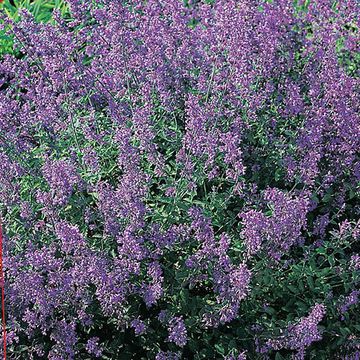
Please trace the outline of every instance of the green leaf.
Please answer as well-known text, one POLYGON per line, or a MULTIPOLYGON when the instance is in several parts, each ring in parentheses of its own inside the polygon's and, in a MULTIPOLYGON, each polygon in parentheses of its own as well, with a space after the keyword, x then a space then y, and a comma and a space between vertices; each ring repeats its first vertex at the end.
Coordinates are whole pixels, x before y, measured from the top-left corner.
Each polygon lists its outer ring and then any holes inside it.
POLYGON ((315 290, 314 289, 314 281, 312 277, 309 276, 305 279, 307 279, 307 282, 311 291, 315 290))
POLYGON ((297 294, 299 291, 297 287, 293 285, 288 285, 287 287, 295 294, 297 294))
POLYGON ((332 268, 335 264, 335 260, 334 255, 332 255, 328 257, 328 261, 332 268))
POLYGON ((224 348, 222 344, 217 344, 216 343, 215 348, 217 351, 219 353, 223 355, 225 354, 225 352, 224 348))

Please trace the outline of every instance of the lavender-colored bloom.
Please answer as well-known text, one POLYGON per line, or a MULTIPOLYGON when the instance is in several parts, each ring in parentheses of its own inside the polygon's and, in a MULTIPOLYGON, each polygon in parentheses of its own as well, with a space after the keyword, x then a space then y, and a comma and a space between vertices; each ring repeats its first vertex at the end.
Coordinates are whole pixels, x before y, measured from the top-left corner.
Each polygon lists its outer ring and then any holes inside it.
POLYGON ((268 221, 266 217, 260 212, 253 210, 252 210, 240 215, 243 220, 244 228, 242 232, 242 235, 245 241, 246 247, 247 247, 247 251, 249 255, 255 254, 261 247, 264 238, 263 234, 265 233, 268 226, 268 221))
POLYGON ((95 150, 90 148, 86 148, 84 152, 83 160, 85 165, 86 166, 93 172, 97 172, 99 169, 99 160, 97 154, 95 150))
POLYGON ((237 267, 233 267, 226 275, 220 274, 215 276, 215 289, 219 294, 221 298, 230 300, 231 301, 237 302, 245 298, 248 292, 251 273, 244 264, 237 267))
POLYGON ((134 330, 135 331, 135 335, 141 335, 145 333, 146 331, 146 326, 144 322, 142 320, 138 319, 135 319, 131 321, 131 326, 134 330))
POLYGON ((267 217, 261 212, 251 210, 242 214, 244 228, 242 233, 249 255, 256 253, 261 247, 261 245, 264 241, 264 246, 270 255, 276 259, 280 258, 282 254, 287 252, 290 248, 301 240, 301 230, 305 228, 306 222, 306 216, 309 206, 309 201, 306 195, 299 196, 294 198, 289 195, 282 192, 277 189, 268 189, 264 194, 264 199, 271 208, 271 216, 267 217))
POLYGON ((145 303, 149 307, 155 304, 161 297, 163 293, 162 282, 163 284, 163 274, 160 265, 156 262, 150 264, 147 271, 147 275, 153 279, 149 284, 143 284, 143 295, 145 303))
POLYGON ((75 351, 75 346, 78 340, 75 330, 75 323, 67 323, 64 321, 59 321, 56 325, 54 330, 51 335, 52 340, 54 340, 56 345, 52 347, 50 358, 53 358, 57 356, 69 357, 71 359, 75 359, 76 349, 75 351))
POLYGON ((187 330, 183 320, 182 317, 174 317, 170 319, 168 327, 169 334, 168 337, 168 341, 173 342, 178 346, 182 347, 185 346, 188 340, 187 334, 187 330))
POLYGON ((91 337, 87 342, 85 347, 88 353, 96 357, 101 357, 102 355, 102 351, 98 344, 99 342, 99 338, 97 337, 91 337))
POLYGON ((85 246, 85 241, 83 237, 76 226, 73 226, 63 221, 56 224, 56 236, 60 239, 61 243, 61 250, 67 253, 74 251, 75 252, 81 251, 85 246))
POLYGON ((360 291, 356 290, 355 290, 350 293, 350 294, 346 296, 339 307, 339 310, 341 314, 343 314, 347 312, 351 306, 357 304, 359 300, 360 291))
POLYGON ((276 350, 285 349, 296 350, 299 359, 304 359, 305 353, 306 348, 314 342, 321 340, 322 336, 320 330, 318 329, 318 325, 325 315, 326 309, 324 305, 320 304, 316 304, 312 309, 308 316, 303 318, 296 324, 289 325, 284 336, 282 336, 276 339, 268 340, 267 345, 276 350))
POLYGON ((351 269, 353 269, 355 271, 360 270, 360 255, 358 254, 354 254, 353 256, 352 254, 350 261, 350 265, 351 269))
POLYGON ((156 355, 155 360, 177 360, 181 359, 181 355, 182 354, 173 352, 167 351, 168 352, 161 351, 156 355))
POLYGON ((157 317, 159 321, 163 323, 167 322, 169 315, 167 311, 165 310, 161 310, 157 317))
POLYGON ((325 234, 326 227, 328 226, 329 222, 329 215, 327 212, 327 214, 320 216, 316 219, 313 233, 316 235, 320 236, 322 238, 325 234))
POLYGON ((80 178, 74 165, 64 160, 60 160, 54 161, 48 160, 43 167, 43 174, 49 185, 51 190, 54 205, 64 205, 68 200, 77 185, 80 185, 80 178))
POLYGON ((21 203, 21 207, 20 216, 24 219, 29 219, 33 216, 33 212, 31 208, 31 206, 29 202, 23 202, 21 203))
POLYGON ((0 161, 2 169, 0 176, 0 199, 1 203, 6 204, 10 204, 16 202, 19 198, 19 187, 16 181, 16 178, 21 175, 22 171, 20 165, 13 161, 4 153, 0 151, 0 161))
POLYGON ((245 360, 247 359, 246 352, 246 351, 244 351, 242 352, 235 356, 236 355, 230 355, 225 358, 225 360, 245 360))
POLYGON ((358 350, 356 351, 351 354, 345 355, 343 358, 342 356, 342 360, 359 360, 360 358, 360 350, 358 350))
MULTIPOLYGON (((200 356, 213 357, 215 343, 239 360, 245 355, 234 346, 248 349, 247 356, 270 358, 278 348, 302 359, 313 342, 321 340, 320 322, 326 309, 317 303, 308 315, 284 328, 279 336, 264 344, 261 339, 269 332, 278 333, 280 316, 291 320, 303 305, 292 291, 283 297, 284 284, 304 285, 304 302, 323 296, 330 314, 346 311, 357 302, 359 260, 358 251, 360 207, 357 202, 360 175, 359 98, 358 56, 359 2, 355 0, 333 1, 261 1, 218 0, 214 1, 160 1, 68 0, 64 17, 58 9, 52 11, 53 21, 47 22, 25 10, 19 10, 14 21, 0 15, 1 42, 14 43, 13 54, 0 54, 0 211, 5 230, 3 247, 7 322, 10 349, 31 358, 70 359, 81 357, 86 349, 90 356, 120 355, 117 332, 132 327, 139 338, 130 337, 129 349, 140 349, 135 356, 162 359, 192 358, 197 345, 200 356), (337 267, 327 267, 323 252, 335 254, 337 267), (184 347, 190 337, 194 342, 178 353, 171 352, 177 346, 184 347), (89 334, 105 332, 110 336, 89 339, 89 334), (197 331, 196 323, 217 331, 197 331), (261 331, 251 330, 255 318, 261 331), (168 327, 168 333, 155 330, 160 326, 168 327), (309 274, 317 278, 313 288, 309 274)), ((336 345, 343 335, 330 318, 323 325, 332 327, 327 336, 333 347, 321 350, 356 354, 359 349, 353 333, 345 340, 355 346, 336 345)), ((358 315, 353 311, 347 325, 351 332, 358 315)))

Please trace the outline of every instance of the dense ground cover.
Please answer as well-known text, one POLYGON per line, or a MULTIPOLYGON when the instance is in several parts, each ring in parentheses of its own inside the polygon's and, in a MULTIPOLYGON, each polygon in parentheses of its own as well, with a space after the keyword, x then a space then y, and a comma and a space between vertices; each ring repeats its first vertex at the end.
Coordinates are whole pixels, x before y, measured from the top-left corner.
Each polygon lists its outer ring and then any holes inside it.
POLYGON ((87 1, 49 2, 44 18, 30 1, 27 10, 2 13, 4 47, 0 64, 0 207, 5 235, 4 254, 8 349, 10 359, 313 359, 359 359, 360 353, 360 223, 359 14, 359 4, 356 0, 295 2, 286 0, 268 2, 248 0, 184 1, 119 1, 111 0, 87 1))

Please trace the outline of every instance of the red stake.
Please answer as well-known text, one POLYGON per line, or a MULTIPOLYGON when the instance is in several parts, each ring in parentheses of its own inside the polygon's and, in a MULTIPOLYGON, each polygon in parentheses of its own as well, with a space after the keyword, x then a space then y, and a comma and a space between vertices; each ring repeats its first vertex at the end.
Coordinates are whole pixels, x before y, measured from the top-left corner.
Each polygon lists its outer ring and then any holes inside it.
POLYGON ((3 342, 4 346, 3 345, 4 353, 4 359, 6 360, 6 331, 5 310, 5 293, 4 289, 5 285, 4 275, 3 268, 3 245, 2 226, 0 221, 0 272, 1 292, 2 313, 3 338, 3 342))

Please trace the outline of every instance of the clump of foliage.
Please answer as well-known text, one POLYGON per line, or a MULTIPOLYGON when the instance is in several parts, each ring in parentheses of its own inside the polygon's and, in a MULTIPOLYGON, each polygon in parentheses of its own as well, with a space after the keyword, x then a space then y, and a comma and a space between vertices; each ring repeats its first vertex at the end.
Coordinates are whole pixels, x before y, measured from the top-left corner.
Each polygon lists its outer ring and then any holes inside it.
POLYGON ((170 1, 69 0, 67 11, 53 10, 51 21, 42 22, 23 9, 16 20, 6 19, 7 35, 13 39, 12 49, 0 61, 0 204, 5 233, 6 307, 9 351, 13 359, 306 359, 357 359, 360 353, 359 298, 360 253, 359 188, 360 183, 359 56, 359 4, 356 0, 296 2, 285 0, 268 2, 244 0, 170 1))
POLYGON ((60 10, 63 15, 68 13, 68 4, 63 0, 4 0, 0 2, 0 14, 2 14, 0 21, 3 27, 0 31, 0 58, 4 54, 13 53, 13 33, 6 33, 7 26, 4 27, 4 21, 8 18, 18 21, 20 20, 19 12, 22 9, 26 9, 33 15, 36 22, 48 22, 52 20, 52 13, 54 9, 60 10))

